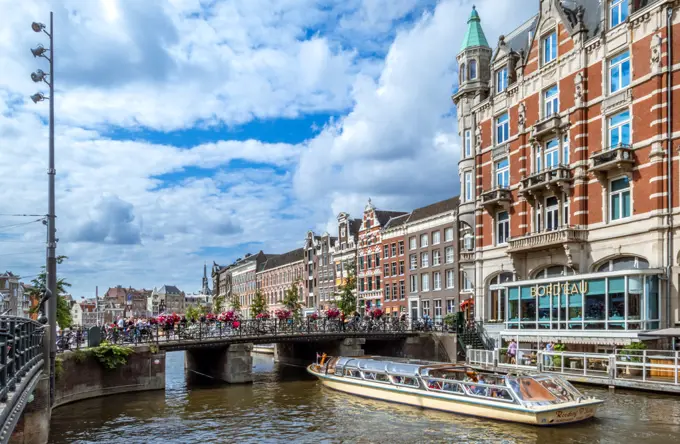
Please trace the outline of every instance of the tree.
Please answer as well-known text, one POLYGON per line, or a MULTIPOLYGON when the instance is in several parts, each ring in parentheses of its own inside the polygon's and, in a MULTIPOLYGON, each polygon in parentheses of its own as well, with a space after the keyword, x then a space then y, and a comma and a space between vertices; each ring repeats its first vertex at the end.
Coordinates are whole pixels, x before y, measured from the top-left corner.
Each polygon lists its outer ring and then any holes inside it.
MULTIPOLYGON (((63 296, 67 292, 64 290, 72 285, 63 278, 59 278, 57 281, 57 324, 63 329, 70 327, 73 321, 69 304, 63 296)), ((31 281, 32 289, 28 292, 30 300, 41 300, 43 291, 46 287, 46 282, 47 276, 45 266, 41 266, 41 271, 36 278, 31 281)), ((56 258, 57 264, 61 264, 64 260, 69 258, 66 256, 59 256, 56 258)), ((37 313, 38 307, 37 305, 31 308, 30 313, 33 314, 37 313)))
POLYGON ((185 318, 190 321, 195 321, 199 319, 201 315, 201 311, 200 311, 199 307, 198 307, 191 305, 185 309, 185 318))
POLYGON ((343 283, 339 287, 339 291, 336 295, 338 296, 338 307, 345 316, 351 316, 357 309, 357 303, 355 291, 356 291, 356 276, 355 261, 353 260, 344 262, 343 266, 346 271, 346 277, 343 283))
POLYGON ((221 313, 224 307, 225 300, 225 296, 216 296, 213 298, 212 307, 212 312, 216 314, 217 314, 221 313))
POLYGON ((230 308, 235 312, 239 312, 241 309, 240 299, 238 295, 234 294, 231 299, 230 304, 230 308))
POLYGON ((301 316, 301 309, 302 307, 299 300, 299 280, 297 280, 292 283, 290 288, 285 290, 283 299, 281 302, 287 309, 291 311, 294 317, 297 318, 301 316))
POLYGON ((265 313, 267 310, 267 304, 264 296, 259 289, 256 292, 250 308, 251 310, 251 315, 254 320, 258 314, 265 313))

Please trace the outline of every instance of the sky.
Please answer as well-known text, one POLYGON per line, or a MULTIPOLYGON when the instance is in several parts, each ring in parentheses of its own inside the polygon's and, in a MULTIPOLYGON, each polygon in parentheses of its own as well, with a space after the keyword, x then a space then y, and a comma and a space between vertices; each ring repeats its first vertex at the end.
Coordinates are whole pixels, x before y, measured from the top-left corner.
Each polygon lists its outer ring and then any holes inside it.
POLYGON ((31 21, 49 23, 50 6, 54 12, 57 254, 69 256, 57 273, 72 284, 71 292, 77 298, 118 285, 149 289, 172 284, 189 293, 200 290, 204 262, 226 264, 249 252, 282 253, 302 246, 307 230, 334 232, 337 214, 344 211, 359 218, 369 197, 380 210, 407 211, 457 194, 460 145, 451 93, 457 83, 456 58, 474 2, 488 40, 493 46, 501 34, 507 34, 537 11, 539 0, 52 0, 0 0, 0 271, 11 271, 30 281, 44 263, 46 229, 37 216, 47 213, 48 101, 35 104, 28 97, 39 90, 47 95, 48 85, 32 83, 30 73, 39 68, 48 73, 48 60, 33 57, 30 50, 40 43, 49 48, 48 36, 31 31, 31 21))

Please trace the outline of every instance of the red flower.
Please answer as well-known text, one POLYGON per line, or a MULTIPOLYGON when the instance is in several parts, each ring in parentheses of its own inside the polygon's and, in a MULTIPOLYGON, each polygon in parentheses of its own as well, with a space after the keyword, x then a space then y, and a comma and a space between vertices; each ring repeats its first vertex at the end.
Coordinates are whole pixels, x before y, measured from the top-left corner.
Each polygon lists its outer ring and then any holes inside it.
POLYGON ((234 329, 238 329, 240 326, 240 322, 238 321, 233 321, 232 326, 234 329))
POLYGON ((262 313, 260 313, 256 315, 256 319, 268 319, 270 318, 270 314, 266 312, 262 313))
POLYGON ((340 310, 336 308, 331 308, 326 311, 326 317, 330 319, 334 319, 338 317, 340 314, 340 310))

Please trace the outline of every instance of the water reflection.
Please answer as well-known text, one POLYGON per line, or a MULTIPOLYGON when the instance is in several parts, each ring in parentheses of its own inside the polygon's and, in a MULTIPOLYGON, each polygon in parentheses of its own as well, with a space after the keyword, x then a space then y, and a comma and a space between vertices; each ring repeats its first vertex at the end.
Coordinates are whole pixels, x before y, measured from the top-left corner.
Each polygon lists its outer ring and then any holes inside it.
POLYGON ((108 397, 80 402, 55 410, 53 414, 51 443, 103 443, 232 442, 251 443, 300 442, 414 443, 423 442, 496 443, 590 443, 594 442, 631 443, 649 442, 656 444, 680 442, 680 397, 620 391, 613 394, 598 388, 582 388, 586 393, 607 399, 594 421, 565 427, 541 428, 490 421, 380 402, 349 396, 323 388, 301 368, 274 364, 271 356, 254 355, 255 382, 247 385, 230 385, 194 375, 185 376, 183 353, 168 353, 165 392, 149 392, 108 397))

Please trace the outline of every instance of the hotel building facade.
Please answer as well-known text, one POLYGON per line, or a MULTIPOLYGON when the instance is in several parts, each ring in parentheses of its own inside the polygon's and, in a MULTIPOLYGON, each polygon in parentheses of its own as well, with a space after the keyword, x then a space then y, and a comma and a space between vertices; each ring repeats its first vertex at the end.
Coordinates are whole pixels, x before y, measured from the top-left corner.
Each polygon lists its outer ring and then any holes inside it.
POLYGON ((637 340, 639 332, 675 326, 680 322, 678 310, 678 239, 675 228, 679 223, 678 129, 672 127, 673 116, 680 116, 680 18, 677 1, 651 0, 540 0, 538 13, 517 29, 501 37, 493 50, 486 40, 478 13, 473 9, 458 58, 459 85, 452 98, 457 107, 459 133, 463 142, 459 171, 461 182, 459 221, 461 293, 474 305, 474 317, 485 322, 487 333, 505 341, 514 338, 527 345, 561 340, 570 350, 603 351, 637 340))

